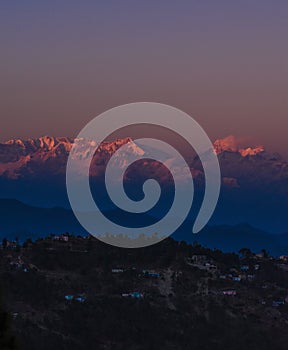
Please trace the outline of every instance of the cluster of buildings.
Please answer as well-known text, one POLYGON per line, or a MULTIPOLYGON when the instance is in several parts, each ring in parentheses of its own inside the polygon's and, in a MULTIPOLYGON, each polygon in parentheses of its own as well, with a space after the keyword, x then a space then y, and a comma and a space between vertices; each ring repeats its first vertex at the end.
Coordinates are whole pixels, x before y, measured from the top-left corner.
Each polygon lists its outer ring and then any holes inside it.
MULTIPOLYGON (((191 266, 196 267, 202 270, 205 270, 213 274, 215 281, 216 279, 234 282, 238 282, 245 281, 252 282, 256 277, 256 272, 260 269, 260 265, 256 264, 248 265, 244 264, 237 267, 230 268, 228 272, 221 272, 221 268, 209 257, 205 255, 194 255, 191 257, 186 259, 186 263, 191 266)), ((221 290, 217 293, 227 296, 237 296, 237 290, 233 289, 227 289, 225 290, 221 290)))
POLYGON ((254 274, 241 274, 229 273, 227 274, 223 274, 219 275, 219 279, 226 280, 235 281, 233 282, 249 281, 253 281, 255 279, 256 275, 254 274))
MULTIPOLYGON (((152 278, 160 278, 161 276, 161 274, 160 273, 153 270, 152 270, 145 269, 140 272, 139 273, 138 275, 143 277, 152 278)), ((120 274, 126 272, 124 271, 129 271, 129 269, 119 268, 112 268, 111 272, 114 274, 120 274)), ((132 271, 136 271, 136 268, 132 268, 132 271)))
POLYGON ((141 299, 144 298, 144 294, 140 292, 136 291, 137 292, 126 293, 122 293, 122 297, 125 298, 141 299))
POLYGON ((235 296, 237 295, 237 291, 233 289, 229 290, 226 290, 222 291, 223 295, 228 296, 235 296))
POLYGON ((0 243, 0 249, 7 249, 7 248, 12 250, 16 249, 19 245, 18 240, 8 241, 10 240, 4 239, 3 240, 1 245, 0 243))
POLYGON ((231 268, 229 272, 224 274, 220 272, 218 267, 213 261, 213 260, 205 255, 195 255, 190 258, 186 258, 186 263, 191 266, 196 267, 202 270, 205 270, 211 272, 217 273, 218 278, 224 280, 229 280, 233 281, 238 282, 245 280, 252 281, 255 277, 255 273, 252 271, 258 271, 261 265, 256 264, 252 267, 248 265, 242 265, 238 268, 231 268))
POLYGON ((63 235, 57 235, 53 236, 53 240, 56 241, 69 242, 69 236, 65 234, 61 234, 63 235))
POLYGON ((19 255, 16 259, 12 259, 9 264, 12 269, 23 271, 25 273, 29 272, 30 269, 35 270, 33 271, 37 270, 37 267, 35 265, 29 264, 25 264, 20 256, 19 255))
POLYGON ((217 267, 213 261, 213 260, 209 258, 205 255, 194 255, 191 257, 186 259, 186 262, 188 265, 196 267, 202 270, 205 270, 213 272, 213 271, 216 272, 217 271, 217 267))
POLYGON ((75 301, 82 303, 84 303, 86 300, 86 298, 84 294, 79 294, 81 295, 65 295, 65 297, 64 297, 66 301, 70 302, 75 301))
MULTIPOLYGON (((153 270, 145 269, 139 271, 134 267, 131 269, 127 269, 121 268, 115 267, 117 268, 112 268, 111 272, 114 274, 121 274, 125 272, 125 271, 129 271, 131 270, 137 273, 138 273, 138 277, 150 278, 154 279, 158 279, 161 277, 161 273, 158 272, 153 270)), ((120 295, 124 298, 141 299, 143 299, 145 294, 139 291, 134 291, 132 292, 123 293, 120 295)))
POLYGON ((149 270, 143 270, 142 273, 144 277, 156 278, 160 278, 161 276, 161 274, 157 272, 149 270))

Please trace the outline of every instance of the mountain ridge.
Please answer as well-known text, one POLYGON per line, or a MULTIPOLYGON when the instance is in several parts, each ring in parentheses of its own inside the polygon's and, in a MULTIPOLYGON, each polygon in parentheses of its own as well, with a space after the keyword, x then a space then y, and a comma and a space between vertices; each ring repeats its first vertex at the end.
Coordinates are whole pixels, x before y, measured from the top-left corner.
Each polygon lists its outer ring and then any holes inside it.
MULTIPOLYGON (((40 208, 25 204, 15 199, 0 199, 0 209, 3 216, 0 222, 0 239, 6 238, 13 240, 16 236, 22 242, 28 238, 34 239, 52 234, 62 234, 66 232, 72 233, 76 235, 87 235, 87 233, 77 221, 71 210, 56 207, 50 208, 40 208), (17 220, 13 219, 17 216, 17 220)), ((288 233, 274 234, 254 227, 248 224, 228 225, 209 225, 196 235, 192 234, 191 229, 193 225, 192 221, 186 220, 183 224, 171 237, 179 241, 186 241, 189 243, 197 242, 212 249, 220 249, 227 252, 231 251, 238 252, 242 247, 247 247, 255 252, 259 252, 264 248, 274 255, 287 254, 288 248, 288 233)), ((123 215, 119 212, 116 211, 104 213, 113 217, 114 221, 123 215)), ((132 224, 141 223, 137 220, 129 223, 132 224)), ((145 216, 142 221, 148 221, 145 216)))
MULTIPOLYGON (((107 164, 114 152, 119 151, 112 166, 126 168, 130 157, 138 154, 148 158, 153 154, 153 148, 146 149, 141 145, 129 138, 120 139, 103 143, 95 154, 96 141, 83 142, 83 140, 64 137, 52 138, 47 136, 38 139, 20 140, 12 140, 0 144, 0 198, 14 198, 37 207, 59 207, 70 208, 66 190, 66 167, 68 156, 74 142, 78 142, 80 151, 76 157, 81 161, 89 158, 92 151, 94 155, 90 166, 90 171, 93 193, 103 205, 105 210, 112 209, 104 190, 105 171, 107 164), (128 145, 125 151, 121 151, 122 145, 128 145)), ((288 225, 286 215, 288 208, 288 163, 277 154, 267 152, 264 147, 251 146, 247 148, 232 137, 215 141, 215 151, 219 160, 222 176, 222 188, 218 205, 212 220, 213 225, 226 223, 232 225, 242 222, 247 222, 251 225, 275 232, 285 231, 288 225)), ((170 173, 164 165, 156 161, 144 159, 135 163, 129 167, 124 176, 125 190, 136 200, 142 198, 143 194, 142 187, 147 178, 151 177, 158 181, 165 193, 172 198, 173 194, 173 179, 170 173)), ((199 156, 192 156, 189 165, 193 178, 196 192, 203 193, 205 184, 205 176, 199 156)), ((169 163, 175 171, 175 178, 185 183, 185 175, 183 170, 174 159, 169 159, 169 163)), ((202 199, 196 199, 199 204, 202 199)))

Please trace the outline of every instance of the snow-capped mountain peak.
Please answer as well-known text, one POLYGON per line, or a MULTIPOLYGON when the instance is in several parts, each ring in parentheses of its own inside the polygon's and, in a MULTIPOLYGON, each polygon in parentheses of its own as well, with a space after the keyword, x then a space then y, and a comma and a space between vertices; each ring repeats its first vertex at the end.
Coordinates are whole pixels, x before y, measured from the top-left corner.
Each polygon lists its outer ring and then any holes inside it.
POLYGON ((253 156, 259 153, 265 152, 265 150, 263 146, 252 147, 248 147, 244 146, 244 144, 243 140, 232 135, 229 136, 225 138, 216 140, 214 143, 214 148, 216 155, 220 154, 224 152, 233 152, 241 154, 241 156, 245 157, 248 156, 253 156))

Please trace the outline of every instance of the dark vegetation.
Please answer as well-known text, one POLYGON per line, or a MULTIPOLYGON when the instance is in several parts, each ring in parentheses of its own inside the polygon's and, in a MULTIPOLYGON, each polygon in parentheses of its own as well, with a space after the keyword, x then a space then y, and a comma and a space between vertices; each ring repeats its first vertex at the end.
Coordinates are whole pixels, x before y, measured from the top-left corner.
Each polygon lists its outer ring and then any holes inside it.
POLYGON ((286 263, 270 258, 266 250, 258 257, 247 249, 243 249, 237 254, 225 254, 218 250, 207 249, 197 244, 190 245, 169 239, 145 249, 121 249, 106 245, 91 237, 87 238, 66 235, 68 242, 53 236, 33 242, 28 239, 21 247, 17 242, 11 243, 4 240, 0 254, 0 284, 5 296, 5 303, 0 305, 0 350, 13 349, 28 350, 54 350, 149 349, 183 349, 276 350, 287 349, 288 339, 287 329, 288 325, 288 275, 286 263), (236 295, 223 295, 226 290, 235 291, 236 295), (139 293, 138 297, 128 296, 134 292, 139 293), (241 281, 232 280, 241 275, 241 281), (74 300, 64 300, 71 295, 74 300), (240 270, 247 265, 248 270, 240 270))
POLYGON ((14 336, 12 334, 10 328, 10 316, 8 312, 3 309, 2 298, 1 296, 0 301, 0 349, 3 350, 12 350, 16 349, 16 340, 14 336))

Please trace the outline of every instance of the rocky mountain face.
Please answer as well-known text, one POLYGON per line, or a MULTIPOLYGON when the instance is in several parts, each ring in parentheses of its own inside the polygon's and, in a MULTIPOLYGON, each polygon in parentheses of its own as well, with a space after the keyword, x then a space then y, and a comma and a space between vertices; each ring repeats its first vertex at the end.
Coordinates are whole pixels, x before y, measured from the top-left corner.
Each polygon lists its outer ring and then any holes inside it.
POLYGON ((226 138, 217 140, 214 142, 214 146, 216 154, 220 154, 226 151, 231 152, 235 152, 240 154, 244 157, 251 155, 252 156, 265 151, 263 146, 251 147, 246 147, 248 148, 243 147, 243 140, 242 142, 238 140, 235 136, 231 135, 227 137, 226 138))
MULTIPOLYGON (((48 174, 52 173, 53 175, 65 173, 68 156, 74 142, 79 144, 83 143, 81 150, 81 154, 76 155, 80 159, 84 159, 88 157, 96 146, 96 141, 85 142, 82 140, 75 140, 64 137, 53 137, 45 136, 38 139, 19 140, 13 140, 0 144, 0 176, 13 179, 22 178, 26 176, 36 176, 44 171, 48 174)), ((104 164, 116 150, 124 144, 133 141, 128 138, 121 140, 117 140, 113 142, 104 142, 99 148, 94 158, 96 164, 104 164)))
MULTIPOLYGON (((286 218, 284 214, 288 209, 288 163, 280 155, 267 152, 264 147, 243 147, 234 136, 215 141, 214 148, 219 160, 222 174, 222 191, 218 208, 216 223, 222 223, 237 224, 241 222, 254 223, 259 226, 270 218, 271 224, 261 228, 282 230, 286 224, 286 218)), ((19 140, 12 140, 0 144, 0 198, 14 198, 36 206, 60 206, 69 207, 65 185, 65 176, 67 159, 74 142, 79 145, 79 153, 72 156, 80 160, 87 159, 95 149, 97 145, 96 141, 75 140, 65 137, 52 137, 47 136, 37 139, 19 140)), ((137 162, 131 166, 125 175, 125 180, 132 189, 138 186, 141 191, 141 183, 151 176, 160 182, 162 186, 171 187, 173 179, 164 164, 149 159, 154 153, 152 148, 146 148, 129 138, 102 143, 94 155, 90 168, 90 174, 97 184, 98 179, 102 179, 108 162, 113 154, 117 151, 117 156, 113 160, 113 166, 125 168, 130 157, 134 155, 139 155, 147 159, 137 162), (120 150, 126 144, 125 151, 120 150)), ((204 188, 205 178, 199 158, 195 156, 189 163, 196 186, 204 188)), ((185 172, 177 163, 177 159, 167 158, 167 163, 175 169, 176 178, 181 181, 185 181, 185 172)))
MULTIPOLYGON (((22 139, 12 140, 4 143, 0 143, 0 176, 5 178, 16 179, 22 178, 26 176, 37 176, 41 173, 56 175, 57 174, 65 173, 67 159, 74 142, 79 145, 80 153, 74 156, 82 160, 86 158, 96 149, 97 141, 87 141, 62 137, 53 137, 45 136, 37 139, 20 140, 22 139)), ((227 138, 215 141, 214 146, 215 152, 218 156, 220 162, 223 178, 223 182, 226 186, 239 187, 245 175, 249 182, 264 179, 271 182, 288 179, 288 163, 277 154, 271 154, 266 151, 263 146, 242 148, 238 145, 235 137, 229 136, 227 138)), ((105 166, 112 155, 124 145, 129 145, 125 152, 118 152, 117 156, 118 166, 125 166, 125 157, 129 157, 129 153, 134 154, 145 155, 148 159, 151 154, 151 150, 136 144, 130 137, 109 142, 102 143, 95 154, 91 166, 91 175, 96 176, 101 166, 105 166)), ((197 176, 201 170, 201 166, 197 157, 190 162, 192 173, 197 176)), ((148 163, 156 167, 156 161, 148 163)))

